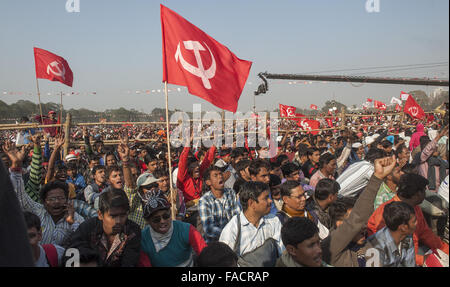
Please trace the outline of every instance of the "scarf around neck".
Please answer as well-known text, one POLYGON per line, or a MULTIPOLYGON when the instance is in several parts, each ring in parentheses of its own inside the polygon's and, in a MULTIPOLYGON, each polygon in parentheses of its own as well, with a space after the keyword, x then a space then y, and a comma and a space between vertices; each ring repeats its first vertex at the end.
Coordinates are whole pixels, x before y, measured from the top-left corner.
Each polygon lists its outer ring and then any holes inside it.
POLYGON ((170 241, 171 238, 173 233, 173 223, 172 221, 171 226, 168 232, 164 234, 159 233, 153 230, 151 226, 149 225, 150 234, 154 244, 156 252, 158 252, 162 249, 166 247, 170 241))

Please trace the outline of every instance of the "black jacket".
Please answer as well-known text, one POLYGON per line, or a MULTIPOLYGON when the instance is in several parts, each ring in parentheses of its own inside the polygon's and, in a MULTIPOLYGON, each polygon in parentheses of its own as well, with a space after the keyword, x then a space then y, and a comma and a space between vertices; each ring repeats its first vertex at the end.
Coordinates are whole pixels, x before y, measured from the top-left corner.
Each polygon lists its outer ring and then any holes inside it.
MULTIPOLYGON (((140 257, 141 241, 141 230, 139 226, 131 220, 127 220, 121 236, 122 243, 115 247, 111 255, 107 256, 109 251, 102 242, 103 230, 102 222, 96 217, 87 220, 80 225, 78 229, 74 232, 70 238, 70 244, 68 248, 77 248, 80 252, 80 258, 83 258, 83 252, 87 252, 92 253, 92 251, 99 255, 99 265, 110 267, 133 267, 137 265, 140 257)), ((65 258, 65 261, 69 258, 65 258)))

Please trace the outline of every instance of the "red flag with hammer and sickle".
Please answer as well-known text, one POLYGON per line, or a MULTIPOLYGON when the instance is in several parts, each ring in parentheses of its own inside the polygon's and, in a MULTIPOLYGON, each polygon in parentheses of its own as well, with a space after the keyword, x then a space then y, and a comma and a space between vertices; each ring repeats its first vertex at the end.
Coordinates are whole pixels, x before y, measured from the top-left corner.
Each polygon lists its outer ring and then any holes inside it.
POLYGON ((297 107, 285 105, 281 104, 279 104, 279 109, 280 117, 296 117, 296 112, 295 114, 296 108, 297 107))
POLYGON ((319 133, 319 131, 310 131, 312 130, 319 129, 320 127, 320 122, 315 120, 307 119, 299 121, 298 120, 297 124, 299 127, 311 134, 315 135, 319 133))
POLYGON ((380 101, 376 101, 375 99, 374 103, 374 107, 377 109, 382 110, 386 110, 386 104, 380 101))
POLYGON ((246 81, 248 77, 252 62, 239 59, 226 47, 173 11, 162 5, 160 5, 162 36, 163 70, 163 82, 187 87, 190 93, 199 97, 222 109, 233 112, 236 112, 239 100, 246 81))
POLYGON ((404 106, 404 112, 408 114, 413 118, 421 119, 425 117, 425 114, 423 110, 420 106, 414 99, 412 95, 409 95, 404 106))
POLYGON ((34 47, 35 64, 36 72, 36 78, 47 79, 51 81, 58 81, 68 86, 72 87, 73 81, 73 74, 67 62, 64 58, 45 50, 38 48, 34 47))

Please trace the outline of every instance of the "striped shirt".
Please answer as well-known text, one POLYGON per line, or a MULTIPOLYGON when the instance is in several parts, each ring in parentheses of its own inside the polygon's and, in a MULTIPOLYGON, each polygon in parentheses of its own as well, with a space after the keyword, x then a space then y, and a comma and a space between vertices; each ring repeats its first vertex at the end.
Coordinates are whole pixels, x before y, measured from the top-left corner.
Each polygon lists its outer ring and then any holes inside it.
POLYGON ((341 188, 339 194, 343 196, 349 196, 351 197, 358 196, 360 191, 362 191, 367 185, 370 179, 374 172, 374 168, 373 164, 365 160, 354 163, 349 166, 336 180, 339 184, 341 188))
POLYGON ((235 192, 231 189, 225 187, 223 195, 221 198, 216 198, 211 191, 204 194, 199 201, 199 214, 205 234, 204 236, 206 243, 218 240, 223 229, 233 216, 239 213, 240 209, 237 201, 235 192))
POLYGON ((248 221, 243 212, 241 211, 238 215, 234 216, 222 231, 219 241, 224 243, 234 250, 236 243, 238 227, 237 226, 237 216, 240 216, 241 226, 241 232, 240 249, 236 252, 240 255, 250 252, 263 245, 266 240, 272 238, 276 240, 280 255, 284 249, 281 239, 281 229, 282 225, 278 217, 272 214, 267 215, 261 218, 257 227, 256 227, 248 221))
POLYGON ((27 194, 31 197, 31 199, 37 202, 40 202, 40 193, 39 193, 42 176, 42 168, 41 163, 42 161, 41 150, 40 146, 35 146, 33 152, 31 164, 31 168, 29 178, 25 186, 25 190, 27 194))
POLYGON ((65 242, 84 220, 79 214, 75 212, 74 217, 74 223, 71 225, 66 221, 64 217, 55 223, 52 218, 43 205, 32 200, 25 191, 24 184, 21 173, 14 172, 10 169, 10 178, 19 201, 23 210, 31 212, 38 216, 40 218, 42 229, 42 237, 41 244, 54 244, 64 246, 65 242))

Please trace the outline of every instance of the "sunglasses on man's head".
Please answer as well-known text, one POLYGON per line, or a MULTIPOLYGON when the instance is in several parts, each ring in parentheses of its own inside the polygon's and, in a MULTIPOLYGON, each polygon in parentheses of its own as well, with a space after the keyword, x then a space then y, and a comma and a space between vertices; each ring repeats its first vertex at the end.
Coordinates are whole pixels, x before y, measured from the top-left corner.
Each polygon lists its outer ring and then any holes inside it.
POLYGON ((163 215, 159 216, 158 216, 151 218, 152 223, 155 223, 156 224, 160 222, 162 218, 163 219, 166 220, 170 218, 171 217, 170 213, 164 213, 163 215))

